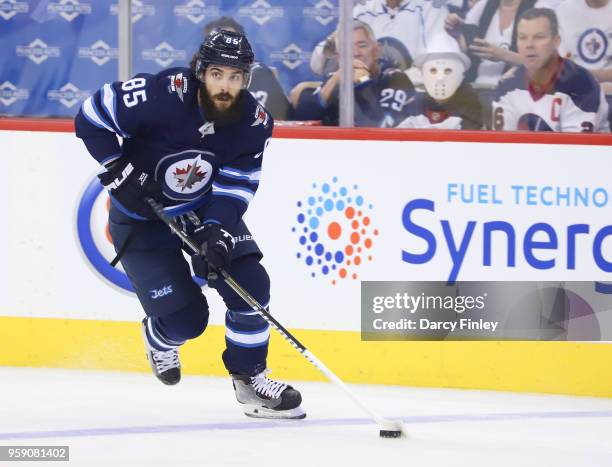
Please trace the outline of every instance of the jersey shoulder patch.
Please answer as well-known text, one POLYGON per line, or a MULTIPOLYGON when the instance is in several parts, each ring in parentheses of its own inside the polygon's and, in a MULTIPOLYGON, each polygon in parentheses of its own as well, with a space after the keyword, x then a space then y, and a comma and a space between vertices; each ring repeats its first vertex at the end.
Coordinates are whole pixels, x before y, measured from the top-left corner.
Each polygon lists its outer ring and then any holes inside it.
POLYGON ((245 92, 246 103, 244 108, 245 114, 242 121, 246 123, 251 127, 261 127, 266 130, 269 129, 272 123, 272 118, 268 111, 257 100, 250 92, 245 92))
POLYGON ((175 75, 168 76, 169 81, 168 86, 168 92, 172 94, 175 93, 181 102, 184 102, 184 95, 188 93, 190 89, 190 85, 189 80, 181 71, 175 75))
POLYGON ((172 69, 165 70, 158 74, 157 77, 159 83, 160 89, 165 89, 166 92, 182 103, 183 103, 187 100, 191 93, 194 93, 197 88, 197 84, 195 78, 189 69, 185 68, 170 68, 172 69))
POLYGON ((261 125, 265 128, 267 128, 269 124, 270 117, 268 113, 262 105, 258 105, 255 111, 253 116, 254 120, 251 124, 252 127, 257 127, 255 126, 261 125))

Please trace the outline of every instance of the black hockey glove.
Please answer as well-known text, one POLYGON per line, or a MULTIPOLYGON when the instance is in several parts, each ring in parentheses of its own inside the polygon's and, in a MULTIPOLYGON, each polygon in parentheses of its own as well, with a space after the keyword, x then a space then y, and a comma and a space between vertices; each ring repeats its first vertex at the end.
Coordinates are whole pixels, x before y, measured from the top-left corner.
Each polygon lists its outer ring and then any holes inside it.
POLYGON ((157 200, 161 194, 161 189, 148 173, 135 169, 131 163, 125 158, 120 158, 107 167, 107 171, 98 175, 101 182, 113 197, 124 207, 131 212, 148 219, 158 219, 150 206, 145 200, 146 196, 157 200))
POLYGON ((195 274, 200 277, 207 278, 211 272, 215 273, 221 270, 227 270, 231 263, 231 257, 234 246, 232 235, 218 224, 209 224, 198 227, 194 232, 194 237, 201 245, 201 249, 204 255, 192 255, 192 265, 195 274))

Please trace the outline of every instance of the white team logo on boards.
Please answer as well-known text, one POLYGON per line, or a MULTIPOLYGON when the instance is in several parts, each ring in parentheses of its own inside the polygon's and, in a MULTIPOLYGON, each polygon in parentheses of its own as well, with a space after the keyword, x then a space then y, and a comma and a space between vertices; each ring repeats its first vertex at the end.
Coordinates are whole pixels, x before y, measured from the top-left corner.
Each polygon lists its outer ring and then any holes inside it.
POLYGON ((142 59, 154 61, 163 68, 167 67, 175 61, 186 61, 186 50, 177 50, 168 43, 163 41, 153 49, 146 49, 142 51, 142 59))
POLYGON ((311 7, 303 7, 303 13, 304 17, 309 17, 314 19, 322 25, 325 26, 336 19, 338 16, 338 8, 332 4, 329 0, 321 0, 311 7))
POLYGON ((71 108, 76 104, 85 100, 91 95, 91 91, 87 90, 81 90, 71 83, 70 82, 56 90, 49 90, 47 93, 47 99, 52 100, 56 100, 66 107, 71 108))
POLYGON ((56 58, 60 57, 60 47, 47 45, 43 40, 36 38, 30 44, 16 47, 16 56, 26 57, 36 64, 40 64, 51 57, 56 58))
POLYGON ((79 58, 91 59, 96 65, 101 66, 105 64, 112 59, 118 59, 118 48, 111 48, 107 43, 102 40, 98 40, 89 47, 80 47, 78 52, 79 58))
POLYGON ((192 0, 183 5, 179 6, 175 6, 173 12, 176 17, 185 17, 195 24, 199 24, 207 17, 220 17, 220 9, 216 6, 206 6, 205 2, 201 0, 192 0))
POLYGON ((82 14, 84 15, 88 15, 92 13, 92 6, 88 3, 81 3, 77 0, 61 0, 56 3, 49 3, 47 6, 47 12, 51 14, 57 14, 69 22, 73 21, 78 16, 82 14))
POLYGON ((281 7, 273 7, 267 0, 256 0, 251 6, 238 8, 238 16, 245 17, 249 17, 260 26, 263 25, 273 18, 280 18, 284 16, 284 9, 281 7))
POLYGON ((0 17, 8 21, 18 13, 28 13, 29 9, 29 4, 26 2, 20 2, 13 0, 2 0, 0 3, 0 17))
POLYGON ((293 43, 290 44, 281 51, 272 52, 270 55, 271 61, 278 61, 282 62, 285 66, 291 70, 293 70, 299 66, 306 61, 310 61, 311 52, 307 52, 303 51, 300 47, 293 43))
MULTIPOLYGON (((151 5, 146 5, 140 0, 131 0, 132 5, 131 8, 132 17, 131 20, 132 24, 134 24, 145 16, 149 16, 152 17, 156 15, 156 11, 155 6, 151 5)), ((118 15, 118 4, 112 4, 110 7, 110 15, 118 15)))
POLYGON ((18 100, 27 100, 29 97, 29 90, 22 88, 17 88, 12 82, 6 81, 0 85, 0 102, 5 106, 10 106, 18 100))

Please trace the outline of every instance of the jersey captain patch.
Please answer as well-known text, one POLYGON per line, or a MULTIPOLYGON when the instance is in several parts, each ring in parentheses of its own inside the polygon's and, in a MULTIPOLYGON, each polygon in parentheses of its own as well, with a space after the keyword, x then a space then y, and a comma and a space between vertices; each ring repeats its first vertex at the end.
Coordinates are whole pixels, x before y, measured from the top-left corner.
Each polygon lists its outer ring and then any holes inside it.
POLYGON ((196 198, 200 196, 210 189, 211 181, 214 170, 213 166, 215 155, 211 152, 192 150, 188 150, 179 153, 168 155, 159 161, 156 171, 156 180, 161 183, 164 194, 171 199, 181 201, 188 201, 196 198))

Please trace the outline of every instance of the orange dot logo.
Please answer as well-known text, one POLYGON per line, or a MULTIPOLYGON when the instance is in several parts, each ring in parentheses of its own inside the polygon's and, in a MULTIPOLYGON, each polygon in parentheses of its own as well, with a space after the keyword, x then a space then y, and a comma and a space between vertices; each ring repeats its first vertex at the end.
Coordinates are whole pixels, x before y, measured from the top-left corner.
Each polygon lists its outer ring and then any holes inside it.
POLYGON ((333 240, 337 240, 341 235, 342 231, 340 224, 334 221, 329 224, 328 229, 328 234, 329 238, 333 240))
POLYGON ((327 277, 334 286, 346 280, 358 280, 361 271, 374 257, 372 251, 375 246, 375 237, 379 234, 378 229, 374 228, 375 222, 372 213, 374 207, 362 194, 358 185, 343 184, 336 176, 329 182, 313 183, 311 193, 303 200, 297 202, 297 213, 292 231, 296 235, 298 247, 296 257, 309 271, 312 278, 327 277), (363 253, 367 249, 367 255, 363 253))

